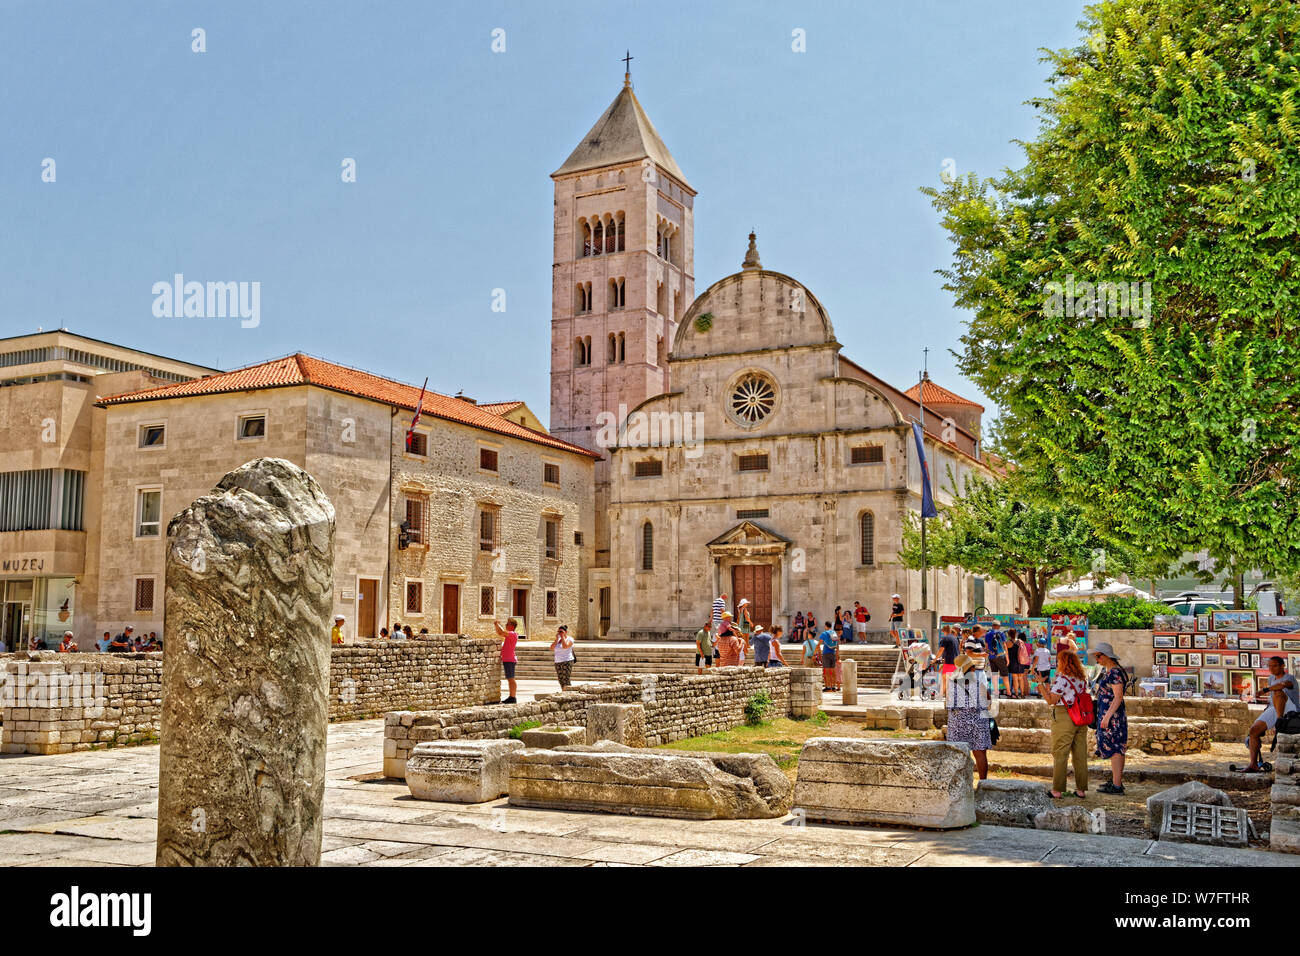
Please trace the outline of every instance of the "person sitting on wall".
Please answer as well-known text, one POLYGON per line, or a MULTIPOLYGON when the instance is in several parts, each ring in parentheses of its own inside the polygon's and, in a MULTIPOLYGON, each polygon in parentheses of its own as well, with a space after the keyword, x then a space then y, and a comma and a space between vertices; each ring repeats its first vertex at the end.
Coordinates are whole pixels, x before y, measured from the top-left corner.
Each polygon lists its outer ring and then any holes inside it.
POLYGON ((343 645, 345 641, 343 630, 343 626, 345 623, 345 615, 339 614, 334 617, 334 625, 331 632, 331 646, 343 645))
POLYGON ((74 633, 69 630, 64 633, 62 640, 57 649, 58 652, 63 653, 76 652, 78 647, 74 640, 74 633))
POLYGON ((1300 711, 1300 693, 1295 676, 1286 672, 1284 659, 1280 656, 1271 656, 1268 660, 1268 668, 1271 676, 1266 687, 1256 696, 1260 700, 1267 698, 1268 706, 1251 727, 1246 743, 1250 754, 1250 762, 1244 769, 1231 765, 1229 769, 1251 774, 1264 772, 1272 768, 1268 764, 1261 765, 1260 758, 1263 734, 1277 725, 1279 717, 1300 711))
POLYGON ((109 645, 107 650, 111 653, 127 653, 132 651, 133 645, 132 635, 133 633, 133 627, 127 624, 122 632, 115 636, 109 645))

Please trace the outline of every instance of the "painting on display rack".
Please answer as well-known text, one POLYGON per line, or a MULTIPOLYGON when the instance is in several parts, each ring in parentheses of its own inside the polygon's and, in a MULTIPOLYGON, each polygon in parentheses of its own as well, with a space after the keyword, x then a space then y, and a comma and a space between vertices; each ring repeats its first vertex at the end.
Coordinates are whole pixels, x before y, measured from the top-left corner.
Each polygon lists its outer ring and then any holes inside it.
POLYGON ((1182 694, 1189 693, 1200 693, 1200 680, 1199 673, 1192 673, 1170 674, 1169 679, 1169 692, 1182 694))
POLYGON ((1225 696, 1227 685, 1226 673, 1223 668, 1206 668, 1201 670, 1200 675, 1202 686, 1202 693, 1208 697, 1221 697, 1225 696))
POLYGON ((1229 672, 1229 680, 1230 696, 1240 700, 1252 700, 1256 692, 1256 676, 1254 672, 1249 670, 1234 670, 1229 672))
POLYGON ((1215 610, 1211 612, 1211 629, 1215 631, 1248 631, 1253 632, 1258 630, 1258 611, 1250 610, 1215 610))

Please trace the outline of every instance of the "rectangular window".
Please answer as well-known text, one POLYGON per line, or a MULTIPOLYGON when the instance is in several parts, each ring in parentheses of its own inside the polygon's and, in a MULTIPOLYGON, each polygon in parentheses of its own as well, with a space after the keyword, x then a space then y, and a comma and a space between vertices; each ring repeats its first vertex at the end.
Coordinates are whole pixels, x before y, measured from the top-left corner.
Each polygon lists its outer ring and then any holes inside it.
POLYGON ((480 616, 494 616, 495 612, 495 601, 494 588, 490 586, 484 586, 480 588, 480 616))
POLYGON ((750 454, 739 456, 738 463, 738 470, 742 472, 760 472, 768 470, 768 454, 750 454))
POLYGON ((547 519, 545 522, 545 545, 546 551, 545 556, 549 559, 558 559, 559 539, 559 520, 547 519))
POLYGON ((151 425, 141 425, 139 429, 138 447, 144 448, 165 447, 165 424, 153 424, 151 425))
POLYGON ((574 531, 574 542, 575 546, 581 546, 583 543, 583 535, 581 531, 574 531))
POLYGON ((415 456, 423 457, 427 457, 427 435, 420 432, 413 432, 410 437, 408 453, 415 456))
POLYGON ((406 581, 406 591, 405 612, 408 614, 423 614, 423 581, 406 581))
POLYGON ((851 449, 851 464, 883 463, 884 459, 884 449, 882 445, 867 445, 863 446, 856 446, 851 449))
POLYGON ((528 589, 515 588, 512 594, 512 616, 516 618, 522 626, 526 624, 528 609, 528 589))
POLYGON ((240 440, 264 438, 266 434, 266 418, 264 414, 240 416, 238 422, 238 436, 240 440))
POLYGON ((498 454, 496 450, 485 448, 480 448, 480 469, 493 472, 498 472, 498 454))
POLYGON ((160 537, 161 511, 161 489, 140 489, 137 494, 136 537, 160 537))
POLYGON ((556 485, 560 485, 560 465, 552 463, 544 463, 543 482, 549 484, 556 485))
POLYGON ((483 508, 480 512, 480 551, 492 551, 495 547, 496 538, 495 533, 495 511, 483 508))
POLYGON ((552 589, 545 591, 545 607, 546 609, 545 614, 546 618, 551 619, 558 617, 558 591, 552 589))
POLYGON ((134 612, 152 612, 154 607, 155 580, 151 577, 135 578, 134 599, 134 612))
POLYGON ((405 500, 405 518, 408 534, 408 543, 413 544, 427 544, 425 532, 427 504, 427 499, 421 496, 407 496, 405 500))
POLYGON ((736 519, 759 519, 769 517, 769 509, 749 509, 747 510, 737 510, 736 515, 736 519))
POLYGON ((663 464, 661 459, 650 459, 641 461, 635 462, 634 467, 634 477, 641 478, 662 476, 663 470, 663 464))

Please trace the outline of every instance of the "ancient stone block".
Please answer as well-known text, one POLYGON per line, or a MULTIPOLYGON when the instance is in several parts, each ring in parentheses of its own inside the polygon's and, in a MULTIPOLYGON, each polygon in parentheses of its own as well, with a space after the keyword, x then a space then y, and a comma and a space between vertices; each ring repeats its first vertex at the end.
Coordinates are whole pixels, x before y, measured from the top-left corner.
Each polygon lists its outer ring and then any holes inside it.
POLYGON ((508 760, 511 753, 522 751, 525 746, 522 741, 510 739, 464 741, 437 741, 418 744, 407 759, 405 766, 406 781, 412 795, 416 799, 463 803, 476 803, 494 800, 507 792, 509 784, 508 760))
POLYGON ((585 727, 544 726, 539 728, 523 731, 520 738, 526 747, 550 748, 583 743, 586 737, 585 727))
POLYGON ((157 865, 319 865, 326 747, 335 513, 317 482, 300 467, 279 459, 257 459, 227 474, 214 489, 174 518, 168 528, 162 728, 160 754, 157 865))
POLYGON ((587 706, 586 729, 586 743, 593 743, 599 740, 608 740, 634 747, 645 747, 645 707, 640 704, 591 703, 587 706))
POLYGON ((1159 805, 1162 812, 1162 821, 1158 836, 1161 841, 1198 843, 1216 846, 1246 846, 1248 841, 1249 821, 1245 810, 1229 806, 1213 805, 1184 802, 1167 802, 1159 805))
POLYGON ((1036 815, 1053 807, 1046 784, 1034 781, 1011 779, 986 779, 978 783, 975 792, 975 806, 977 821, 983 824, 1033 828, 1036 815))
POLYGON ((724 754, 639 750, 610 750, 607 743, 602 749, 527 750, 510 758, 509 801, 512 805, 694 819, 777 818, 789 811, 793 786, 767 754, 724 754))
POLYGON ((1069 832, 1099 834, 1105 833, 1105 812, 1102 807, 1091 811, 1079 806, 1054 807, 1037 814, 1034 819, 1034 825, 1037 829, 1069 832))
POLYGON ((794 802, 810 820, 897 824, 944 829, 967 826, 976 821, 973 781, 973 761, 966 745, 935 741, 891 741, 828 737, 808 739, 801 752, 794 802))
POLYGON ((1226 807, 1233 807, 1232 801, 1224 791, 1213 788, 1202 782, 1193 780, 1159 792, 1149 797, 1146 802, 1146 815, 1148 832, 1153 838, 1158 836, 1162 827, 1164 805, 1179 802, 1193 803, 1226 807))

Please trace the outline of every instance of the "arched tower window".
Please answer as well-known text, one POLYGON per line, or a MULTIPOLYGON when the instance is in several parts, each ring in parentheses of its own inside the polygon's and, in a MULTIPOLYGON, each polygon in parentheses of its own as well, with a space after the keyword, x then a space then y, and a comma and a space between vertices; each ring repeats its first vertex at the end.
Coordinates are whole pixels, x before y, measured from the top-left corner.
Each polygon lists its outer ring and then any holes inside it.
POLYGON ((592 233, 590 224, 584 219, 579 220, 580 257, 588 257, 592 255, 592 233))
POLYGON ((619 332, 617 336, 617 361, 622 364, 626 359, 625 346, 625 333, 619 332))
POLYGON ((642 551, 641 562, 642 570, 647 571, 653 570, 654 565, 653 556, 653 527, 650 521, 646 521, 643 526, 642 531, 642 551))
POLYGON ((604 224, 599 220, 594 224, 593 237, 593 255, 600 255, 602 251, 604 235, 604 224))
POLYGON ((608 349, 607 360, 610 365, 617 361, 617 341, 614 333, 609 333, 608 340, 608 349))
POLYGON ((625 251, 625 214, 621 211, 616 214, 615 220, 616 224, 616 241, 617 251, 621 252, 625 251))

